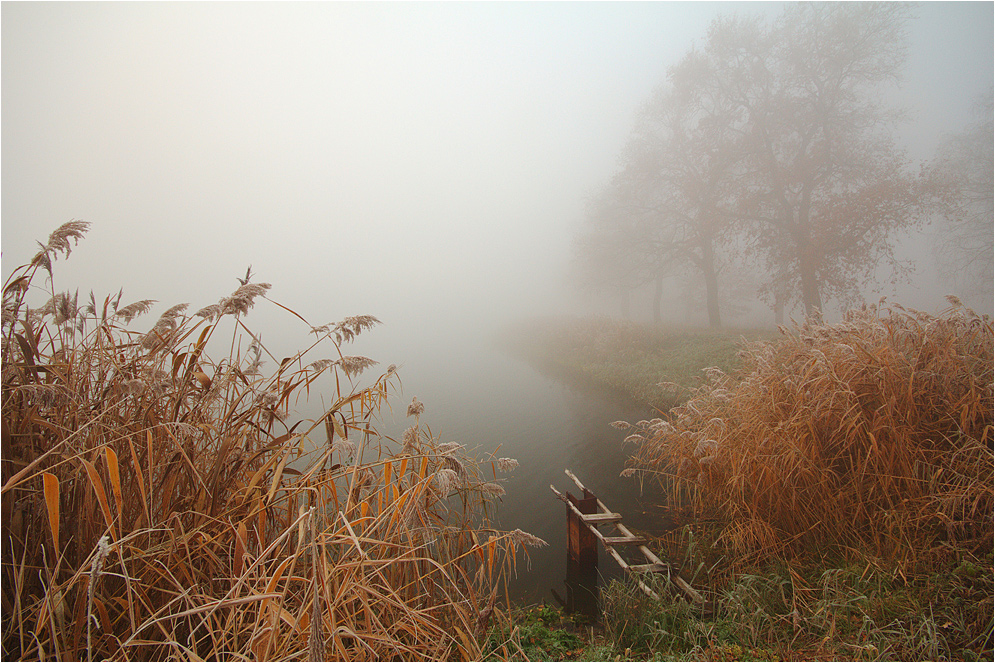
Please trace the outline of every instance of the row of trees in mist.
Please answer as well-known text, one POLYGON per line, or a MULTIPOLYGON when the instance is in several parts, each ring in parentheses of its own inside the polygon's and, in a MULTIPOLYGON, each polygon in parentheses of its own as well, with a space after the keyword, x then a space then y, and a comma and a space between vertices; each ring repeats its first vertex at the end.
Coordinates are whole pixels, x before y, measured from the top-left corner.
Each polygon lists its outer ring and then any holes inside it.
POLYGON ((882 90, 897 79, 905 59, 905 27, 911 11, 904 3, 803 3, 786 7, 776 20, 721 18, 714 22, 702 47, 693 49, 669 70, 666 83, 656 91, 640 113, 616 175, 590 203, 585 225, 576 240, 574 257, 579 276, 586 286, 621 293, 654 283, 657 321, 663 281, 677 272, 690 274, 703 283, 709 324, 719 327, 724 275, 733 262, 745 256, 762 269, 757 294, 781 316, 784 309, 799 304, 810 314, 831 299, 850 304, 882 264, 899 277, 908 267, 896 258, 894 238, 899 231, 919 227, 930 214, 946 220, 940 258, 960 269, 967 263, 990 279, 992 256, 992 131, 990 103, 986 119, 960 137, 948 140, 934 163, 914 170, 894 137, 900 113, 884 104, 882 90))

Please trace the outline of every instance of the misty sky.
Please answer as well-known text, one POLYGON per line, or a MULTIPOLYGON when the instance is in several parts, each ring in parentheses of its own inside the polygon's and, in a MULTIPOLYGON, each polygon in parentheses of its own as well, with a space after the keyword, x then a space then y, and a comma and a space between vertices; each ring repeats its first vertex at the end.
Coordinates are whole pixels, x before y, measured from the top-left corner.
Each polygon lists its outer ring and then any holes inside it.
MULTIPOLYGON (((637 110, 675 62, 704 37, 709 23, 717 14, 777 12, 777 3, 400 3, 96 3, 4 3, 2 7, 2 254, 4 278, 63 222, 76 218, 93 223, 91 233, 67 261, 56 264, 56 287, 106 294, 125 287, 125 302, 152 297, 165 307, 186 300, 195 310, 230 293, 250 262, 259 280, 274 283, 270 296, 319 324, 366 312, 399 329, 498 320, 544 310, 564 310, 575 301, 565 282, 571 240, 583 217, 585 200, 610 177, 637 110)), ((944 132, 960 130, 971 118, 972 102, 993 84, 992 3, 927 3, 918 7, 904 86, 894 97, 913 111, 902 138, 915 159, 929 158, 944 132)))

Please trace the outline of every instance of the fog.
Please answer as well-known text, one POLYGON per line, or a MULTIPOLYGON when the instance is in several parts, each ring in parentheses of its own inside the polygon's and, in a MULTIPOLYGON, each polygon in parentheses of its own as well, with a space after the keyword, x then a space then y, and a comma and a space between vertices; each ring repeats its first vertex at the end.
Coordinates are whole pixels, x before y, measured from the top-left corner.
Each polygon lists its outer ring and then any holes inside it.
MULTIPOLYGON (((124 301, 153 298, 163 307, 187 301, 196 309, 230 293, 250 263, 258 280, 274 284, 268 295, 317 325, 355 314, 376 314, 384 323, 375 341, 379 360, 401 362, 428 339, 481 333, 527 315, 601 311, 568 282, 571 242, 583 218, 586 201, 612 176, 636 112, 673 64, 704 36, 716 15, 775 13, 777 3, 300 3, 4 3, 2 11, 2 275, 29 258, 52 229, 73 218, 93 223, 86 240, 56 267, 56 288, 108 294, 124 287, 124 301)), ((961 129, 970 120, 973 101, 993 83, 992 6, 988 3, 921 4, 910 28, 910 51, 901 89, 882 91, 911 111, 901 135, 912 159, 930 159, 944 134, 961 129)), ((893 299, 930 309, 942 304, 924 240, 907 241, 909 255, 922 263, 912 283, 895 290, 893 299)), ((254 313, 253 323, 268 341, 297 347, 306 330, 289 316, 254 313)))

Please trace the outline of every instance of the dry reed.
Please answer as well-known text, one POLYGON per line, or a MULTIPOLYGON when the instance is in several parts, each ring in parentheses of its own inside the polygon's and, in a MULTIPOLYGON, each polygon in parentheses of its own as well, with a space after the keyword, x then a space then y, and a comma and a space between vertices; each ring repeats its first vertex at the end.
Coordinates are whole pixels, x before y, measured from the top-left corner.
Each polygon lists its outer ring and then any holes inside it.
POLYGON ((785 337, 776 342, 747 344, 742 351, 743 370, 733 375, 707 369, 708 382, 666 418, 631 425, 615 422, 630 433, 626 439, 637 446, 633 466, 663 480, 675 503, 690 509, 691 518, 719 518, 722 538, 735 551, 754 558, 822 549, 858 547, 879 556, 910 560, 940 540, 991 547, 993 505, 993 329, 991 320, 964 308, 952 297, 952 307, 936 316, 895 306, 885 311, 872 306, 848 313, 840 324, 808 323, 781 330, 785 337))
POLYGON ((340 346, 379 322, 371 316, 358 316, 314 330, 317 340, 264 376, 260 369, 264 348, 245 326, 244 317, 271 286, 249 282, 251 270, 233 294, 187 317, 184 305, 169 308, 145 334, 124 327, 152 309, 148 300, 120 307, 121 294, 78 308, 77 297, 55 291, 52 262, 85 234, 88 224, 74 221, 57 230, 30 263, 15 270, 4 286, 2 443, 4 659, 373 659, 481 659, 479 636, 493 614, 498 585, 515 562, 516 545, 537 543, 529 534, 491 530, 482 512, 495 486, 460 449, 439 449, 438 441, 416 427, 405 447, 377 435, 373 424, 396 374, 393 366, 368 386, 356 387, 353 379, 375 362, 341 354, 340 346), (322 419, 289 424, 288 406, 311 393, 320 375, 334 374, 334 395, 322 419), (212 338, 224 336, 232 351, 218 362, 207 356, 212 338), (33 310, 28 303, 32 289, 44 291, 52 305, 33 310), (314 359, 313 355, 329 345, 335 360, 314 359), (237 351, 246 335, 253 339, 245 353, 237 351))

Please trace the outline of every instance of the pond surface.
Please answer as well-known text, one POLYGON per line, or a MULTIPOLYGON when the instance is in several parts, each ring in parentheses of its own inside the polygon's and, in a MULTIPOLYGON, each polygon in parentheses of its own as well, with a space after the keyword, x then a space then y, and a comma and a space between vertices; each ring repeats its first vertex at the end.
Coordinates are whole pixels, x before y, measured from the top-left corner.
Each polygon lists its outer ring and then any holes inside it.
MULTIPOLYGON (((393 415, 385 410, 381 415, 380 431, 399 440, 401 431, 414 421, 405 417, 406 404, 415 396, 426 405, 420 421, 444 442, 454 441, 465 444, 470 454, 480 459, 496 449, 496 456, 516 458, 521 465, 514 471, 500 476, 507 493, 500 501, 497 515, 499 528, 510 530, 519 528, 548 541, 548 547, 528 549, 529 559, 520 558, 517 575, 510 583, 511 600, 556 603, 578 593, 573 577, 566 587, 567 567, 565 505, 552 494, 550 484, 579 496, 580 491, 563 472, 568 468, 611 509, 622 514, 627 527, 653 533, 660 531, 660 519, 648 513, 661 498, 647 485, 645 498, 641 498, 638 480, 619 477, 627 459, 621 443, 625 433, 609 425, 618 419, 632 422, 654 416, 650 410, 544 373, 523 360, 501 350, 487 338, 476 337, 444 343, 426 343, 410 350, 399 372, 404 392, 393 405, 393 415)), ((598 582, 623 575, 615 562, 600 549, 598 582)))

